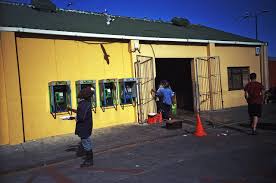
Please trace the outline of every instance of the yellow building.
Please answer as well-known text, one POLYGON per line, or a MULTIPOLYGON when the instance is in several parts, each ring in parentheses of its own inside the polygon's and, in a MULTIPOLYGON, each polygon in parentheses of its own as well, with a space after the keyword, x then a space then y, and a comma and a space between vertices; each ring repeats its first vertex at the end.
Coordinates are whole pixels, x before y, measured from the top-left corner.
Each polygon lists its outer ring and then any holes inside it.
POLYGON ((66 91, 58 95, 59 99, 66 102, 76 108, 77 102, 76 95, 79 81, 95 81, 96 91, 96 105, 93 111, 94 128, 98 128, 127 123, 142 122, 146 119, 148 112, 156 111, 155 102, 149 91, 155 88, 160 81, 164 79, 169 80, 173 89, 176 93, 179 110, 214 110, 244 105, 247 104, 243 98, 243 86, 247 82, 249 72, 256 72, 259 79, 267 88, 267 47, 266 43, 217 30, 199 25, 190 25, 183 27, 168 23, 120 17, 114 17, 109 15, 51 9, 52 10, 20 5, 0 3, 0 99, 0 144, 16 144, 35 139, 74 132, 75 124, 74 120, 64 120, 60 118, 69 114, 66 112, 53 107, 52 100, 55 95, 51 95, 52 90, 66 91), (136 102, 131 102, 123 105, 119 88, 120 80, 125 78, 137 78, 137 86, 136 102), (113 99, 111 106, 102 101, 109 102, 104 95, 104 87, 111 87, 109 79, 114 79, 112 84, 118 85, 112 94, 113 99), (64 87, 54 87, 59 83, 64 83, 64 87))

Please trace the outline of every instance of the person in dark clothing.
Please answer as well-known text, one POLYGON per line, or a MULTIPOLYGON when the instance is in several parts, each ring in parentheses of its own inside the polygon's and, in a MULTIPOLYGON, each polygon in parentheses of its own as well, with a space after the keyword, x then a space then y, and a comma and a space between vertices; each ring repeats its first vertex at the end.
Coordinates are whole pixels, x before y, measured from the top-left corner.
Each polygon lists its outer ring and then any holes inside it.
POLYGON ((245 99, 247 100, 248 106, 248 113, 249 113, 252 130, 252 134, 255 135, 257 134, 256 129, 258 121, 262 114, 263 95, 264 86, 260 83, 256 81, 256 73, 251 73, 250 76, 250 82, 246 85, 244 89, 245 93, 245 99))
POLYGON ((78 95, 78 100, 79 98, 77 110, 68 107, 68 110, 76 113, 77 114, 76 119, 76 125, 75 134, 79 136, 81 140, 81 145, 85 151, 86 156, 84 162, 79 166, 83 167, 92 166, 93 164, 93 153, 91 137, 93 126, 92 114, 91 105, 91 98, 94 92, 91 87, 87 87, 83 89, 82 89, 78 95))

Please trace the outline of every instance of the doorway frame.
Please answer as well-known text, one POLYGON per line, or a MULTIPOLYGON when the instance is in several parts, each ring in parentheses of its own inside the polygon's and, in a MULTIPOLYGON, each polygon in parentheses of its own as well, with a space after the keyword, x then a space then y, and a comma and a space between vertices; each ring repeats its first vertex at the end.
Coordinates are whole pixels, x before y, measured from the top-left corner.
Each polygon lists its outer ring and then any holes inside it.
POLYGON ((156 65, 159 62, 156 62, 160 59, 178 59, 180 60, 179 62, 190 62, 191 81, 192 82, 191 86, 192 88, 191 91, 192 89, 193 104, 192 103, 193 110, 191 111, 195 112, 197 111, 196 108, 197 105, 196 104, 197 100, 196 95, 197 97, 196 92, 196 86, 195 77, 196 79, 195 73, 195 69, 194 65, 196 64, 194 64, 195 58, 193 57, 179 57, 181 58, 175 57, 156 57, 155 60, 155 71, 156 73, 155 78, 157 74, 156 65), (182 61, 181 60, 182 58, 184 60, 182 61), (190 60, 188 61, 184 61, 185 60, 190 60))

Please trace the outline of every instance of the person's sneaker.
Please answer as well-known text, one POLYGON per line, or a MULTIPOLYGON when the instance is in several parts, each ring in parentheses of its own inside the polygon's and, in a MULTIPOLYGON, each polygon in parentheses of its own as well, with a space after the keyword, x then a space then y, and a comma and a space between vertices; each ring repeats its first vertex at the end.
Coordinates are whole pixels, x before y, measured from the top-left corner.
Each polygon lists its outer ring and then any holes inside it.
POLYGON ((93 166, 94 165, 93 160, 93 151, 91 150, 86 152, 86 157, 82 164, 80 166, 81 168, 93 166))
POLYGON ((82 168, 89 167, 94 165, 93 162, 93 160, 84 160, 84 162, 79 166, 82 168))
POLYGON ((252 130, 252 135, 257 135, 257 131, 256 130, 252 130))

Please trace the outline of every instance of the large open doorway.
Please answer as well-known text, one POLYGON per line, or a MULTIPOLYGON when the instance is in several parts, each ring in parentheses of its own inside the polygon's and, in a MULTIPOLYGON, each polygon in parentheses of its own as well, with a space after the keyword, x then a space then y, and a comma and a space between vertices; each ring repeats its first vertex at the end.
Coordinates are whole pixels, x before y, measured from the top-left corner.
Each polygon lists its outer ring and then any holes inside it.
POLYGON ((159 85, 160 81, 165 80, 169 81, 170 84, 172 89, 176 94, 177 100, 177 109, 180 110, 185 110, 192 111, 194 110, 193 91, 192 81, 191 66, 192 59, 190 58, 157 58, 155 59, 156 67, 156 78, 155 83, 157 88, 159 85))

